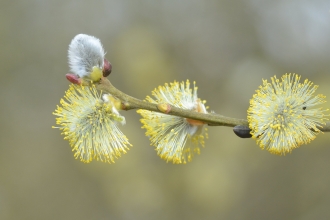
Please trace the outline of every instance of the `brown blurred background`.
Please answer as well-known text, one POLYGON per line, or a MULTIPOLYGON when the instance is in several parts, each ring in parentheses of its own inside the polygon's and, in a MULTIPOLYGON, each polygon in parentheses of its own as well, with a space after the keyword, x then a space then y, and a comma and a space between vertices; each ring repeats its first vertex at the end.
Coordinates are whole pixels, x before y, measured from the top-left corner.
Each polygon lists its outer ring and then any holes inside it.
POLYGON ((148 0, 64 1, 36 0, 0 1, 0 61, 2 66, 0 85, 0 219, 227 219, 330 219, 330 134, 319 135, 315 141, 296 150, 284 157, 276 156, 261 150, 252 139, 240 139, 227 127, 210 127, 206 148, 187 165, 171 165, 160 159, 144 134, 135 111, 123 112, 128 125, 121 127, 134 147, 114 164, 95 162, 86 164, 74 159, 70 146, 57 129, 50 128, 55 124, 55 117, 52 113, 70 83, 64 77, 68 71, 67 58, 67 46, 76 34, 85 33, 99 37, 107 52, 106 58, 113 64, 113 72, 109 77, 115 86, 129 94, 142 99, 159 85, 176 80, 180 81, 188 79, 197 82, 200 97, 207 100, 210 110, 230 117, 245 118, 250 98, 261 83, 275 74, 279 77, 286 72, 295 72, 319 85, 318 92, 330 96, 330 2, 326 0, 282 0, 278 1, 266 0, 214 0, 158 1, 148 0))

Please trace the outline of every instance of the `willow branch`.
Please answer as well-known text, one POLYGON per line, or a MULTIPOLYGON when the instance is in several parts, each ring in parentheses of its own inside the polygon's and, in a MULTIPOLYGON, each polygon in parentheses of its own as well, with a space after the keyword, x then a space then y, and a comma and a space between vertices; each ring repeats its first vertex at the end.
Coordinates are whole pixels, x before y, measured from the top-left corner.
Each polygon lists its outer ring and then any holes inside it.
MULTIPOLYGON (((96 88, 112 95, 116 97, 122 101, 123 108, 124 110, 141 109, 172 115, 198 120, 206 123, 211 126, 221 126, 234 127, 238 125, 248 126, 247 120, 243 119, 232 118, 213 113, 206 114, 202 113, 195 112, 175 107, 176 106, 170 106, 170 110, 166 112, 160 110, 157 104, 146 102, 130 96, 115 88, 107 78, 103 77, 99 82, 100 83, 95 84, 96 88)), ((319 129, 324 132, 330 132, 330 122, 323 126, 324 127, 319 129)))
MULTIPOLYGON (((165 114, 168 114, 198 120, 205 122, 210 125, 215 126, 222 126, 233 127, 237 125, 248 125, 247 120, 241 119, 231 118, 216 114, 212 113, 208 114, 200 113, 171 106, 170 111, 165 114)), ((130 96, 122 92, 113 86, 107 78, 102 78, 98 85, 96 83, 96 88, 105 92, 109 93, 114 96, 122 100, 124 110, 139 109, 143 109, 156 112, 165 113, 159 109, 157 105, 152 103, 146 102, 130 96)))

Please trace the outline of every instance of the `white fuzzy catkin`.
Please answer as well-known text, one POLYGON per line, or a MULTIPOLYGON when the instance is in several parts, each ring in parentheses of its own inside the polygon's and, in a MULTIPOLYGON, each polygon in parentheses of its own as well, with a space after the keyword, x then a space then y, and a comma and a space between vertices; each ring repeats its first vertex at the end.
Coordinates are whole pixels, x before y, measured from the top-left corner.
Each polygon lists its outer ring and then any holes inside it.
POLYGON ((93 71, 93 67, 97 67, 103 70, 104 61, 104 57, 105 53, 102 45, 99 39, 85 34, 79 34, 74 37, 69 46, 68 52, 68 56, 70 71, 75 74, 82 78, 83 77, 88 77, 91 73, 93 71))

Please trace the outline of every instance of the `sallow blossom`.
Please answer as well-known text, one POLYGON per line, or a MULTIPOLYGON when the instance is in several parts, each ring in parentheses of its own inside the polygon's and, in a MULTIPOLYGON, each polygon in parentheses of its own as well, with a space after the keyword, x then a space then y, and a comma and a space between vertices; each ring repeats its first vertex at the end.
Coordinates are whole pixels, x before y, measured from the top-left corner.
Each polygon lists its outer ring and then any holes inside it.
POLYGON ((59 128, 72 147, 72 151, 75 152, 74 156, 87 164, 93 160, 97 160, 105 162, 114 163, 117 158, 121 156, 122 153, 126 153, 131 145, 125 135, 120 130, 117 125, 120 124, 125 124, 125 118, 120 115, 114 104, 109 97, 110 95, 98 93, 94 85, 91 87, 87 87, 71 84, 64 97, 60 102, 62 106, 58 106, 54 113, 59 118, 56 118, 56 122, 59 126, 54 128, 59 128))
MULTIPOLYGON (((205 125, 203 122, 180 117, 141 109, 137 111, 142 117, 141 122, 146 130, 146 134, 150 139, 151 145, 155 146, 158 154, 163 159, 177 164, 191 161, 195 153, 196 154, 200 154, 200 147, 205 147, 205 138, 207 138, 207 134, 205 125)), ((190 83, 187 79, 186 85, 184 82, 175 82, 156 88, 152 93, 154 99, 148 96, 146 101, 156 104, 160 104, 165 103, 177 107, 189 110, 207 114, 206 106, 204 105, 205 101, 201 101, 197 96, 197 88, 194 83, 193 89, 190 88, 190 83)))
POLYGON ((315 95, 317 86, 307 79, 302 83, 300 83, 300 76, 293 74, 285 74, 279 80, 275 76, 271 78, 271 84, 267 80, 263 80, 263 85, 259 87, 256 93, 250 101, 250 106, 248 110, 248 120, 251 131, 252 137, 255 138, 262 149, 266 148, 271 153, 283 155, 290 152, 301 145, 306 144, 315 139, 316 135, 321 132, 320 129, 325 123, 327 115, 325 109, 315 107, 325 102, 325 96, 321 94, 315 95))

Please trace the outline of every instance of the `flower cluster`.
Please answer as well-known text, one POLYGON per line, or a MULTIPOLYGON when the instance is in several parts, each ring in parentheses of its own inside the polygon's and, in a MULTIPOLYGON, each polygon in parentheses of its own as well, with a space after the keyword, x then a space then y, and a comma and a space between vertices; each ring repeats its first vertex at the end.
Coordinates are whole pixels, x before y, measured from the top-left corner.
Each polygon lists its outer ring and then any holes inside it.
POLYGON ((110 95, 98 93, 94 86, 90 87, 87 87, 71 84, 64 97, 60 102, 62 106, 58 106, 54 113, 58 117, 56 121, 62 133, 69 142, 74 152, 75 150, 75 158, 80 158, 82 162, 89 163, 94 159, 110 163, 114 163, 114 159, 119 157, 128 150, 128 145, 131 145, 125 135, 121 132, 117 126, 118 123, 125 124, 125 118, 119 114, 115 106, 114 102, 110 101, 109 97, 110 95))
POLYGON ((167 162, 178 164, 190 162, 195 154, 200 154, 200 148, 205 146, 205 139, 208 138, 206 122, 213 122, 217 125, 235 126, 233 131, 241 138, 254 138, 262 149, 266 149, 274 154, 285 155, 301 145, 311 142, 321 130, 329 131, 329 124, 322 128, 330 114, 324 113, 329 110, 315 107, 325 102, 325 96, 321 94, 315 95, 317 87, 307 79, 300 84, 300 76, 293 74, 285 74, 279 80, 275 76, 271 78, 271 84, 265 79, 251 100, 247 111, 248 127, 245 120, 233 119, 214 114, 208 114, 205 102, 198 98, 196 83, 191 89, 189 80, 180 83, 175 81, 158 87, 152 91, 152 97, 146 96, 147 103, 129 96, 116 89, 105 77, 111 73, 112 67, 109 61, 105 60, 105 52, 99 39, 83 34, 77 34, 70 43, 68 53, 69 64, 71 73, 66 74, 66 78, 72 83, 57 108, 53 114, 57 116, 56 121, 57 126, 68 141, 72 148, 75 158, 87 163, 96 160, 112 163, 132 146, 124 134, 118 129, 118 124, 125 125, 125 119, 118 111, 140 108, 137 112, 142 116, 141 122, 151 143, 155 148, 159 156, 167 162), (105 94, 97 89, 106 91, 112 94, 105 94))
POLYGON ((125 118, 118 113, 121 106, 121 102, 109 94, 103 94, 98 92, 92 82, 99 81, 102 77, 110 74, 112 66, 104 57, 105 53, 100 40, 92 36, 81 34, 74 37, 69 46, 68 55, 70 70, 72 73, 66 75, 67 79, 72 82, 64 97, 60 102, 62 106, 58 106, 53 114, 57 116, 56 123, 60 127, 53 127, 62 130, 62 133, 69 142, 75 154, 75 158, 80 158, 82 162, 89 163, 94 159, 106 162, 113 163, 115 159, 119 157, 128 150, 127 146, 131 146, 126 137, 117 126, 118 123, 125 124, 125 118), (84 83, 91 86, 83 87, 84 83))
POLYGON ((279 81, 275 76, 271 78, 272 83, 268 83, 267 80, 263 80, 263 86, 260 86, 256 93, 250 101, 250 106, 248 110, 248 120, 251 131, 252 137, 255 138, 262 149, 266 148, 271 153, 283 155, 290 152, 301 145, 306 144, 313 140, 320 131, 325 122, 327 116, 322 108, 313 108, 325 102, 325 96, 321 94, 313 95, 318 87, 306 79, 303 83, 299 83, 300 76, 293 74, 284 74, 279 81))
MULTIPOLYGON (((207 138, 207 132, 203 122, 171 115, 139 109, 137 112, 142 116, 141 122, 146 130, 146 135, 150 137, 151 145, 155 146, 160 157, 167 161, 171 161, 174 163, 184 163, 189 162, 192 160, 194 153, 200 154, 200 146, 204 147, 204 139, 207 138)), ((186 85, 184 82, 180 83, 176 82, 160 86, 153 91, 152 94, 156 99, 147 96, 146 100, 151 103, 158 104, 165 103, 177 107, 202 113, 207 113, 206 109, 204 105, 205 101, 201 101, 197 96, 197 88, 194 82, 194 88, 190 90, 190 84, 187 79, 186 85)))

